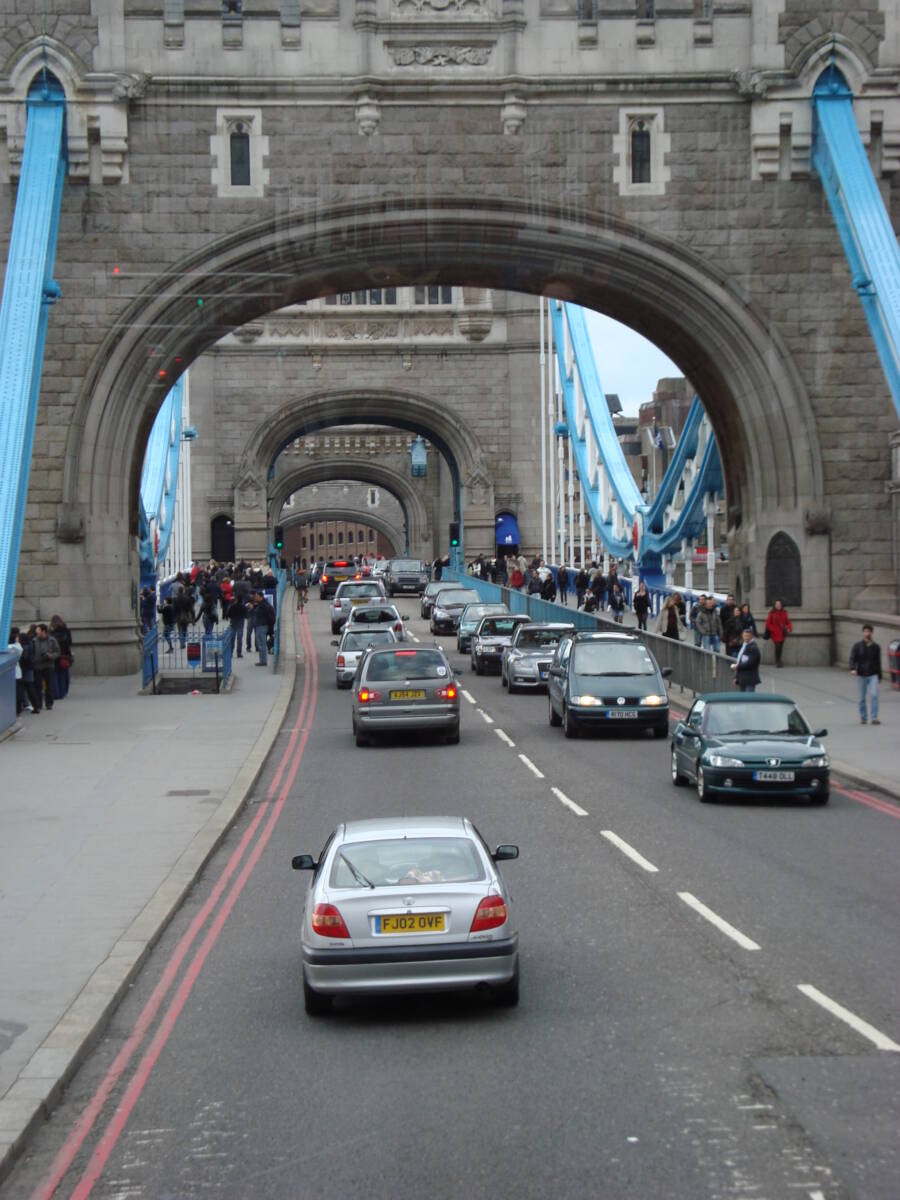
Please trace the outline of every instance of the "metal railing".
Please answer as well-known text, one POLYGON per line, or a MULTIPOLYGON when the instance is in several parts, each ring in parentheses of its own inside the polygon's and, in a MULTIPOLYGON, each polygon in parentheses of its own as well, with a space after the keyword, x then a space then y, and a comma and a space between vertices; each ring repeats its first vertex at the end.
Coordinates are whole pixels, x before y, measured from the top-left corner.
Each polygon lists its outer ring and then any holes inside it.
POLYGON ((287 586, 287 570, 279 567, 275 572, 277 583, 276 593, 273 598, 276 616, 273 640, 273 671, 277 670, 278 666, 280 649, 280 629, 283 600, 287 586))
MULTIPOLYGON (((655 633, 628 628, 628 632, 641 639, 651 652, 661 668, 672 668, 671 681, 685 691, 696 693, 729 690, 732 686, 731 659, 725 655, 706 650, 685 641, 677 641, 655 633)), ((450 568, 444 568, 444 576, 474 589, 486 602, 507 604, 511 612, 528 614, 535 622, 569 623, 578 629, 622 632, 626 627, 599 613, 588 613, 544 600, 535 595, 501 586, 450 568)))
POLYGON ((234 631, 229 624, 219 623, 208 632, 193 630, 182 632, 177 625, 167 628, 161 622, 143 633, 142 683, 144 688, 151 686, 154 694, 159 693, 161 680, 175 678, 188 679, 197 674, 215 676, 215 691, 219 692, 231 676, 234 641, 234 631))

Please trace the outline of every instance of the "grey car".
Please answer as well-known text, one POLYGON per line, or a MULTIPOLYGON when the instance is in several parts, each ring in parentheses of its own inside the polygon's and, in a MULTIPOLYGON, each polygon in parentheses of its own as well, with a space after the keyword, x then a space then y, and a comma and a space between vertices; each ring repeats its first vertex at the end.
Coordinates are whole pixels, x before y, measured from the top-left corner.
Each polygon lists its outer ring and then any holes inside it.
POLYGON ((470 649, 472 637, 482 617, 491 614, 510 614, 509 606, 504 603, 491 603, 483 602, 469 604, 460 613, 456 630, 456 642, 457 650, 461 653, 466 653, 470 649))
POLYGON ((365 630, 346 630, 340 639, 332 642, 337 648, 335 662, 336 684, 339 689, 351 687, 359 661, 366 649, 370 647, 396 644, 397 640, 392 629, 376 629, 371 631, 365 630))
POLYGON ((532 623, 520 627, 515 631, 509 646, 503 651, 501 661, 501 684, 512 693, 522 690, 537 690, 546 688, 551 664, 561 637, 573 631, 573 626, 565 623, 532 623))
POLYGON ((458 743, 460 735, 460 708, 459 693, 450 664, 441 646, 410 648, 376 648, 366 651, 359 664, 353 685, 352 704, 352 729, 358 746, 365 746, 373 735, 389 732, 423 731, 443 734, 449 743, 458 743))
POLYGON ((343 582, 339 585, 332 600, 331 611, 331 630, 333 634, 338 633, 348 619, 351 608, 356 607, 380 600, 386 600, 386 593, 383 584, 378 580, 368 579, 343 582))
POLYGON ((468 604, 481 602, 482 598, 474 588, 457 587, 440 593, 436 599, 432 609, 430 624, 432 634, 447 633, 455 633, 457 628, 461 612, 468 604))
POLYGON ((458 584, 451 580, 444 581, 437 581, 429 582, 424 590, 420 599, 420 616, 424 619, 429 619, 437 594, 442 591, 458 588, 458 584))
POLYGON ((398 641, 405 641, 405 621, 409 620, 408 614, 401 616, 395 605, 385 602, 373 602, 351 608, 344 630, 373 632, 377 629, 391 629, 398 641))
POLYGON ((462 817, 401 817, 354 821, 339 825, 319 855, 299 854, 292 859, 293 869, 312 871, 303 917, 301 941, 304 998, 307 1014, 320 1016, 329 1010, 335 995, 387 995, 407 992, 488 989, 498 1003, 512 1006, 518 1002, 519 982, 518 936, 510 915, 510 895, 496 863, 519 857, 516 845, 499 845, 492 853, 472 822, 462 817))
POLYGON ((531 623, 531 618, 525 614, 485 615, 479 622, 471 640, 471 669, 480 675, 489 670, 499 672, 501 667, 501 657, 505 648, 510 645, 513 635, 519 627, 531 623))

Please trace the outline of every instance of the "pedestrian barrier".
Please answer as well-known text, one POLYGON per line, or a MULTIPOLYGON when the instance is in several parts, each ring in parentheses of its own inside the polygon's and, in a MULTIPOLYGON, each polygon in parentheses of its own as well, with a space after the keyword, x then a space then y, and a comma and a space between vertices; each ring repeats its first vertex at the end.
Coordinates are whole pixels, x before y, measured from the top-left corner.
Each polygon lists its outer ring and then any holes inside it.
POLYGON ((900 640, 895 640, 890 643, 888 657, 892 689, 896 690, 900 690, 900 640))
POLYGON ((274 596, 267 592, 267 594, 274 607, 276 616, 273 640, 273 671, 277 670, 280 650, 280 629, 283 600, 287 585, 287 572, 285 568, 278 568, 274 571, 277 581, 277 586, 274 596))
POLYGON ((167 630, 161 623, 145 632, 143 640, 143 655, 142 678, 144 688, 151 687, 154 695, 161 691, 182 690, 199 676, 215 676, 214 689, 207 686, 200 690, 214 690, 218 693, 231 677, 234 632, 229 625, 218 624, 208 633, 189 632, 183 636, 177 626, 167 630))
MULTIPOLYGON (((628 632, 641 639, 651 652, 662 670, 668 666, 672 671, 671 681, 685 691, 696 693, 727 690, 732 687, 731 659, 725 655, 702 649, 689 643, 668 638, 661 635, 628 628, 628 632)), ((450 578, 464 586, 473 588, 485 602, 506 604, 511 612, 528 614, 535 622, 569 623, 577 629, 623 632, 624 627, 603 614, 571 609, 524 592, 493 584, 489 581, 444 567, 444 578, 450 578)))

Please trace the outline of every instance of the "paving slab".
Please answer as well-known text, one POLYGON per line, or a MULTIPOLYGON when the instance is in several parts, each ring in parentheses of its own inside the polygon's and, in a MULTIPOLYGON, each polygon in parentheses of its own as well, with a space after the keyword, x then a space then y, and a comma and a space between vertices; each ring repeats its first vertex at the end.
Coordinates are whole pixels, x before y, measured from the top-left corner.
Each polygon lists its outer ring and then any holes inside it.
POLYGON ((233 690, 219 695, 142 695, 137 677, 73 678, 70 695, 47 712, 22 714, 16 734, 0 743, 0 988, 0 1179, 7 1173, 33 1127, 44 1120, 164 928, 245 803, 285 718, 293 689, 298 660, 295 623, 289 620, 282 629, 282 654, 278 673, 255 668, 253 660, 237 661, 233 690))

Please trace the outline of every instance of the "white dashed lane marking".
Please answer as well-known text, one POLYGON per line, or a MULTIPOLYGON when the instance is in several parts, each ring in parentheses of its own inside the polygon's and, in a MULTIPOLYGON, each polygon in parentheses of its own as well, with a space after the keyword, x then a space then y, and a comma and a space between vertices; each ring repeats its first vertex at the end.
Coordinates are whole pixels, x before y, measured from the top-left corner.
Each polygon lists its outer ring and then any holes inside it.
POLYGON ((873 1043, 877 1048, 887 1051, 900 1052, 900 1045, 879 1031, 870 1024, 823 993, 813 986, 808 984, 799 984, 798 990, 873 1043))
POLYGON ((524 754, 520 753, 518 757, 523 763, 533 774, 537 779, 545 779, 544 775, 530 759, 524 754))
POLYGON ((485 722, 490 725, 494 724, 493 718, 486 712, 482 709, 477 709, 477 710, 485 722))
POLYGON ((646 871, 654 873, 658 872, 658 868, 643 856, 626 841, 610 830, 601 830, 602 836, 616 846, 629 858, 646 871))
POLYGON ((474 696, 464 689, 462 689, 462 694, 465 698, 470 704, 475 705, 476 703, 474 696))
POLYGON ((507 745, 511 748, 515 748, 515 742, 500 728, 495 729, 495 734, 507 745))
POLYGON ((581 816, 585 816, 589 815, 587 811, 573 801, 557 787, 552 787, 551 790, 558 800, 571 810, 577 815, 581 816))
POLYGON ((749 951, 756 951, 760 949, 759 945, 750 939, 691 894, 687 892, 678 892, 677 894, 681 900, 743 948, 749 951))

